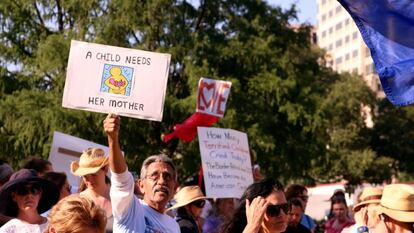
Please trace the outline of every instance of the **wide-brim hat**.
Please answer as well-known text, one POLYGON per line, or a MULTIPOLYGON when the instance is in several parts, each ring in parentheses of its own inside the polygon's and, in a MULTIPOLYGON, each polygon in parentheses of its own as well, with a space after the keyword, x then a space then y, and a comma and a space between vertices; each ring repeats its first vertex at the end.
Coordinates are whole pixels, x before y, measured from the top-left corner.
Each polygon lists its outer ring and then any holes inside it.
POLYGON ((176 204, 167 209, 169 210, 174 209, 185 206, 195 201, 199 200, 206 199, 199 186, 186 186, 181 189, 175 194, 174 199, 176 202, 176 204))
POLYGON ((354 206, 353 210, 356 212, 364 206, 369 204, 380 203, 380 202, 382 195, 383 190, 382 188, 374 187, 368 187, 364 189, 360 197, 360 201, 361 200, 358 204, 354 206))
POLYGON ((37 209, 39 214, 43 213, 51 208, 59 200, 60 192, 55 184, 45 179, 39 177, 36 171, 32 169, 21 169, 15 173, 11 176, 9 181, 3 185, 0 191, 0 214, 12 217, 16 217, 17 215, 18 207, 16 202, 12 200, 12 192, 16 190, 20 185, 31 184, 35 184, 41 187, 42 191, 41 197, 38 204, 37 209))
POLYGON ((381 200, 378 209, 378 214, 384 214, 395 220, 402 222, 410 222, 408 223, 414 222, 414 188, 408 185, 402 184, 392 184, 384 187, 381 200))
POLYGON ((102 168, 108 165, 109 161, 107 157, 105 157, 105 152, 101 149, 96 148, 92 148, 83 152, 78 163, 76 160, 71 163, 71 173, 77 176, 84 176, 89 174, 93 174, 97 172, 102 168))

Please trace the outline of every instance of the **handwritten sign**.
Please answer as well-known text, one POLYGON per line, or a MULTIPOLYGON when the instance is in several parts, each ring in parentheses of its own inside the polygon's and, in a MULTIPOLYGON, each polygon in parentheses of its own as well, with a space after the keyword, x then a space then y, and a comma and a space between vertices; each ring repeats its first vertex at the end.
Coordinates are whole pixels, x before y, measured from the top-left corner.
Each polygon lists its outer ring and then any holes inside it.
POLYGON ((198 127, 198 133, 200 150, 202 162, 203 173, 207 197, 212 198, 240 198, 245 190, 253 181, 252 170, 250 158, 248 142, 246 134, 235 130, 229 129, 198 127))
POLYGON ((55 131, 53 137, 52 146, 49 155, 49 160, 52 164, 55 171, 60 172, 65 172, 68 178, 69 184, 74 187, 78 187, 80 182, 80 177, 73 175, 70 170, 70 165, 72 161, 79 161, 80 156, 84 150, 94 147, 95 148, 100 148, 104 150, 107 156, 109 152, 109 148, 105 146, 89 141, 69 135, 59 132, 55 131))
POLYGON ((160 121, 162 120, 164 102, 171 55, 132 49, 83 42, 72 40, 68 63, 66 79, 63 98, 63 107, 78 109, 97 112, 110 113, 110 112, 130 117, 160 121))
POLYGON ((223 117, 225 111, 226 105, 227 100, 230 92, 231 84, 233 83, 226 81, 214 80, 205 78, 201 78, 199 81, 198 91, 197 106, 196 112, 201 112, 219 117, 223 117))

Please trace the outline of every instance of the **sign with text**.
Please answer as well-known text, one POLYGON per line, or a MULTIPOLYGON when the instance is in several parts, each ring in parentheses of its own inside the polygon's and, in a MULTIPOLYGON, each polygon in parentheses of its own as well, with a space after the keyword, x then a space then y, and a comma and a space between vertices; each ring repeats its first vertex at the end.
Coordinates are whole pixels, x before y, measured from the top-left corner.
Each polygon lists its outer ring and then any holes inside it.
POLYGON ((162 120, 164 102, 170 62, 171 55, 167 54, 103 45, 72 40, 68 63, 66 79, 63 98, 63 107, 106 113, 116 113, 120 115, 131 117, 158 121, 162 120))
POLYGON ((72 161, 79 161, 80 156, 85 149, 92 148, 100 148, 104 150, 107 156, 109 152, 109 147, 105 146, 89 141, 69 135, 59 132, 55 131, 53 137, 51 149, 49 155, 49 161, 53 164, 54 171, 66 173, 68 180, 69 184, 74 187, 79 187, 80 177, 73 175, 70 170, 70 165, 72 161))
POLYGON ((252 169, 251 165, 247 134, 235 130, 229 129, 198 127, 199 144, 202 162, 203 173, 206 191, 206 196, 210 198, 240 198, 243 193, 248 186, 253 183, 252 169))
POLYGON ((219 117, 223 117, 225 111, 226 105, 227 100, 230 92, 231 85, 232 83, 228 81, 215 80, 204 78, 199 79, 198 91, 197 106, 196 112, 201 112, 219 117))

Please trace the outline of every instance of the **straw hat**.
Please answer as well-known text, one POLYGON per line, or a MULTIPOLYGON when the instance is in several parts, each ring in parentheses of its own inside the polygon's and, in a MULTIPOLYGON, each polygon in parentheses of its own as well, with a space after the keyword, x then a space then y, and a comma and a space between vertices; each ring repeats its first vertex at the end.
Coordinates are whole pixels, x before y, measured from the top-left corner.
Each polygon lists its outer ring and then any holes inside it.
POLYGON ((38 204, 37 209, 39 214, 44 212, 48 210, 55 204, 56 204, 59 198, 59 190, 55 184, 45 179, 39 177, 36 171, 32 169, 21 169, 13 174, 8 182, 4 184, 0 190, 0 214, 12 217, 16 217, 18 212, 18 207, 16 202, 12 200, 12 194, 19 186, 23 185, 34 184, 39 186, 42 190, 42 194, 38 204))
POLYGON ((383 190, 382 188, 374 187, 368 187, 364 189, 360 197, 361 202, 354 206, 353 210, 355 212, 359 211, 359 209, 368 204, 376 203, 380 203, 380 202, 382 195, 383 190))
POLYGON ((174 198, 176 202, 177 203, 172 206, 168 210, 174 209, 185 206, 195 201, 203 199, 206 199, 199 186, 186 186, 181 189, 175 194, 174 198))
POLYGON ((79 162, 75 161, 74 160, 71 164, 71 173, 77 176, 84 176, 86 175, 95 173, 108 164, 108 159, 109 158, 105 157, 105 153, 102 149, 96 148, 89 148, 88 150, 84 151, 80 157, 80 158, 79 162))
POLYGON ((378 209, 378 213, 381 214, 382 213, 398 221, 403 222, 414 222, 414 188, 408 185, 402 184, 392 184, 384 187, 381 200, 380 205, 378 209))

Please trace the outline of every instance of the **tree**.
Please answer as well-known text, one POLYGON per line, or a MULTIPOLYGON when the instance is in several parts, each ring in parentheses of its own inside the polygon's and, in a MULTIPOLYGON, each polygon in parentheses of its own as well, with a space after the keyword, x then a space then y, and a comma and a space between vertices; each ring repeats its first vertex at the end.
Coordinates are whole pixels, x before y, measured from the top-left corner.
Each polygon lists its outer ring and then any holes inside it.
MULTIPOLYGON (((295 180, 310 183, 326 179, 326 171, 337 172, 344 170, 330 170, 336 156, 342 157, 346 154, 370 158, 374 156, 364 139, 366 129, 360 118, 360 103, 371 106, 371 98, 361 82, 346 80, 323 65, 324 52, 310 43, 310 26, 304 25, 295 29, 288 22, 297 16, 295 6, 285 12, 279 7, 269 6, 266 2, 253 0, 203 1, 196 7, 186 1, 162 0, 137 1, 133 0, 14 0, 0 1, 0 61, 1 66, 0 135, 1 157, 6 157, 15 165, 23 158, 34 153, 47 157, 54 130, 106 144, 101 124, 104 114, 62 109, 61 104, 70 40, 72 39, 168 53, 172 54, 163 121, 154 122, 122 118, 121 141, 131 170, 138 170, 146 155, 163 152, 176 159, 182 180, 197 172, 200 161, 197 141, 187 144, 174 140, 167 144, 161 141, 161 134, 170 131, 175 123, 183 121, 194 111, 198 79, 202 76, 233 82, 226 114, 216 126, 247 132, 250 145, 257 155, 257 162, 263 166, 265 174, 275 176, 284 181, 295 180), (342 88, 356 88, 345 93, 341 93, 342 88)), ((359 174, 350 169, 349 174, 359 174)))

